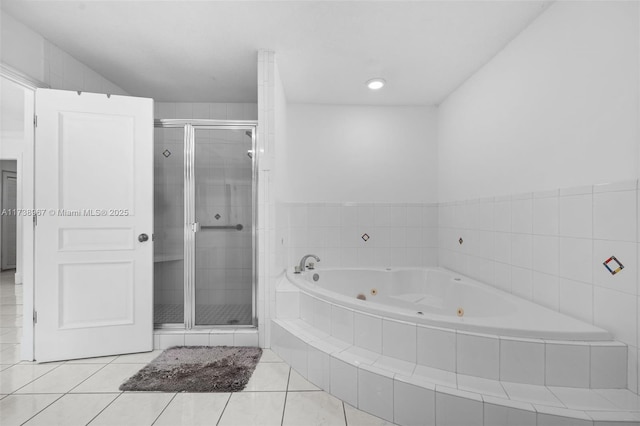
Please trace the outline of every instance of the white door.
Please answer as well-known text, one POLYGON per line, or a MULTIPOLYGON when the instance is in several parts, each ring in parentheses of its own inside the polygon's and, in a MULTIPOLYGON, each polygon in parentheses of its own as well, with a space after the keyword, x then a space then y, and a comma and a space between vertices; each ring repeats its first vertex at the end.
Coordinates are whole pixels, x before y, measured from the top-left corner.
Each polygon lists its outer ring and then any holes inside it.
POLYGON ((153 349, 153 250, 152 241, 153 219, 153 100, 149 99, 44 89, 36 91, 35 206, 38 215, 35 230, 35 358, 39 362, 149 351, 153 349))

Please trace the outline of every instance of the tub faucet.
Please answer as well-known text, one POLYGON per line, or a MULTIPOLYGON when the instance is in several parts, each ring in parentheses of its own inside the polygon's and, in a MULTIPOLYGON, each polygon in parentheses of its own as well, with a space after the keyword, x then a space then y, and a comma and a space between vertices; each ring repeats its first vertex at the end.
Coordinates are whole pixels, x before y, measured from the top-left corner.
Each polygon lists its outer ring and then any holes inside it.
POLYGON ((299 264, 299 272, 304 272, 306 267, 306 262, 308 258, 313 257, 318 263, 320 260, 321 259, 317 256, 312 254, 308 254, 304 256, 303 256, 299 264))

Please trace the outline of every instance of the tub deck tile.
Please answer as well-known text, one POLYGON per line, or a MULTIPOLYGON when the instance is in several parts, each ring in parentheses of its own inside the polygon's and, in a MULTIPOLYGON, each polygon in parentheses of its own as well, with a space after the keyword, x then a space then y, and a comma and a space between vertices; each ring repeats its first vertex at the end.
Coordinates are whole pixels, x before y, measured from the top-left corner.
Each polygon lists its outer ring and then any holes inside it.
POLYGON ((413 374, 416 364, 410 363, 409 362, 385 356, 381 356, 373 365, 375 367, 390 371, 390 372, 409 376, 413 374))
POLYGON ((483 401, 488 404, 497 405, 503 406, 516 409, 530 411, 535 411, 533 405, 529 403, 502 398, 498 398, 493 396, 482 395, 483 401))
MULTIPOLYGON (((357 388, 361 376, 380 387, 388 390, 391 382, 391 388, 418 387, 427 392, 432 392, 436 402, 443 409, 441 421, 460 420, 456 417, 464 407, 478 411, 483 407, 488 419, 495 424, 507 424, 514 419, 527 420, 524 424, 552 425, 560 424, 602 426, 612 424, 640 426, 640 397, 627 389, 594 389, 559 387, 508 382, 454 373, 405 361, 355 346, 333 337, 320 334, 312 327, 305 327, 290 320, 274 320, 277 324, 290 333, 299 334, 300 340, 315 339, 308 345, 309 351, 319 351, 326 356, 328 365, 322 374, 327 376, 325 381, 331 381, 331 392, 348 402, 360 404, 359 398, 368 399, 377 392, 362 391, 357 388), (533 418, 538 423, 531 423, 533 418)), ((370 401, 362 401, 363 406, 377 413, 378 405, 370 401)), ((389 406, 379 414, 391 420, 389 406)))
POLYGON ((640 397, 631 391, 627 389, 596 389, 595 392, 603 396, 614 404, 619 409, 633 411, 640 411, 640 397))
POLYGON ((502 384, 510 399, 536 404, 541 404, 547 406, 553 406, 563 408, 566 406, 550 391, 544 386, 522 384, 518 383, 502 382, 502 384))
POLYGON ((317 340, 307 344, 312 347, 329 355, 340 352, 347 348, 349 346, 346 344, 337 346, 333 342, 329 342, 325 340, 317 340))
POLYGON ((351 346, 340 352, 333 354, 334 357, 342 361, 355 366, 366 365, 373 365, 380 356, 381 355, 355 346, 351 346))
POLYGON ((565 408, 548 406, 544 405, 534 404, 534 407, 537 412, 539 416, 542 415, 570 418, 572 421, 579 420, 591 422, 592 418, 586 414, 586 412, 582 410, 574 410, 565 408))
POLYGON ((640 422, 640 413, 629 412, 621 411, 586 411, 587 415, 597 422, 640 422))
POLYGON ((549 387, 549 390, 566 406, 571 408, 584 410, 588 409, 597 410, 603 410, 612 411, 616 410, 616 406, 604 397, 589 389, 585 389, 561 387, 549 387))
POLYGON ((458 389, 479 393, 483 395, 487 395, 502 398, 508 398, 508 397, 501 384, 499 381, 464 375, 458 375, 457 378, 458 389))
POLYGON ((397 373, 394 377, 395 381, 404 383, 419 387, 430 390, 435 391, 437 385, 425 377, 413 375, 409 376, 405 376, 397 373))
POLYGON ((418 365, 414 371, 414 376, 421 377, 437 385, 442 385, 457 388, 457 378, 455 373, 450 372, 433 368, 418 365))

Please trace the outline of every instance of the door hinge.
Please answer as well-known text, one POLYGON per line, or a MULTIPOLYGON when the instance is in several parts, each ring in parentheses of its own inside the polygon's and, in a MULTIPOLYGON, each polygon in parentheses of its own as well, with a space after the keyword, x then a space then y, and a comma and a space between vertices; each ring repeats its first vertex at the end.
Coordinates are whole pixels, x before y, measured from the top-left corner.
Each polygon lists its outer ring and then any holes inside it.
POLYGON ((37 115, 34 115, 34 127, 37 127, 38 119, 37 115))
POLYGON ((37 311, 34 310, 33 313, 33 323, 36 324, 37 322, 37 311))

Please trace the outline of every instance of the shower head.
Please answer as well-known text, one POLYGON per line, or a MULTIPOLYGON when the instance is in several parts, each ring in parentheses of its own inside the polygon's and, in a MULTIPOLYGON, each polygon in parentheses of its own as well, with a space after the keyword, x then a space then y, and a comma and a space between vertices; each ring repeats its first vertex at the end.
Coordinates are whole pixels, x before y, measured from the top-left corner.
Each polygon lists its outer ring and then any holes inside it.
POLYGON ((248 130, 245 132, 246 135, 251 138, 252 136, 252 132, 248 130))

